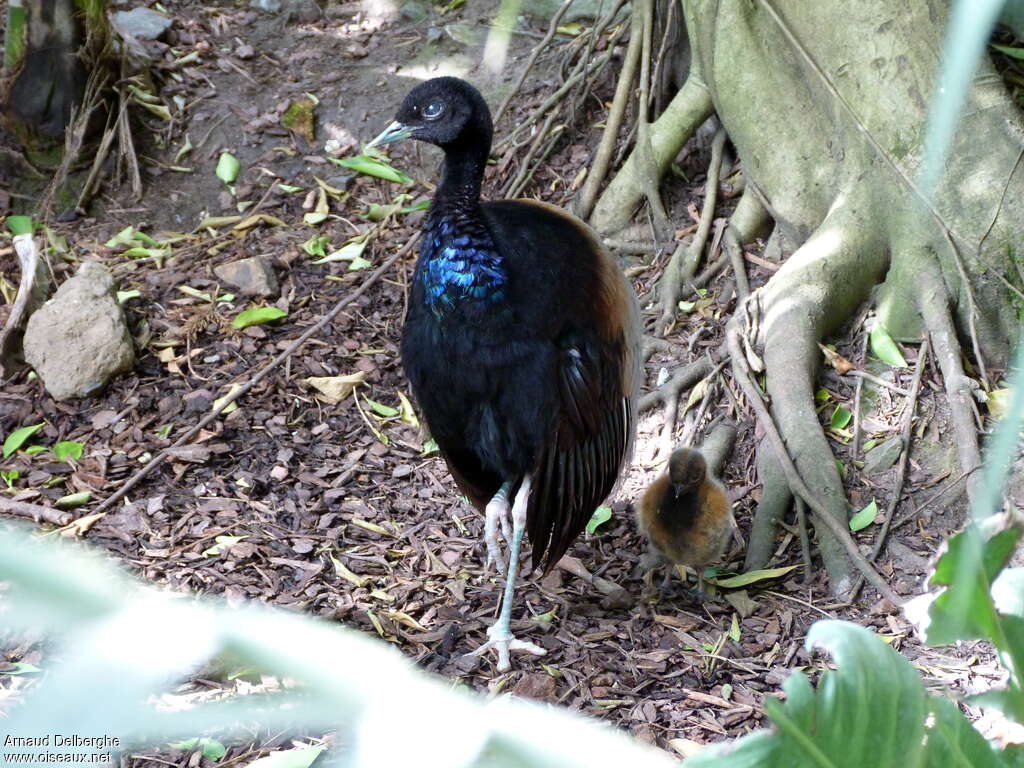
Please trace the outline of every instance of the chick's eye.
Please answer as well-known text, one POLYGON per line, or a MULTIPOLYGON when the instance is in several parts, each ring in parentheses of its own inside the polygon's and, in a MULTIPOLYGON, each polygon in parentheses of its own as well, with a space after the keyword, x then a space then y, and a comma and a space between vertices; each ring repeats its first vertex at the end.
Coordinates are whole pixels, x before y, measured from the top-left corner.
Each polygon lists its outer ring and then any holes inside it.
POLYGON ((444 106, 443 103, 437 102, 432 102, 424 107, 421 112, 421 117, 426 120, 436 120, 441 116, 444 110, 444 106))

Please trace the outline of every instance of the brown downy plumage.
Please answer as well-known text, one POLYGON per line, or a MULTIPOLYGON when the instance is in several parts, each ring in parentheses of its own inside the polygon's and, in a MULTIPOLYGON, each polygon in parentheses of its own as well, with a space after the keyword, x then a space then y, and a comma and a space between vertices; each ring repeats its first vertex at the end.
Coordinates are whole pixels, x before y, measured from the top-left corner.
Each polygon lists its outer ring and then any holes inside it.
POLYGON ((651 549, 663 558, 678 566, 689 566, 697 572, 699 593, 703 588, 703 568, 721 557, 727 545, 734 524, 729 500, 721 483, 708 474, 706 461, 700 450, 682 447, 674 451, 669 461, 668 472, 658 477, 643 494, 639 506, 639 527, 648 540, 651 549))

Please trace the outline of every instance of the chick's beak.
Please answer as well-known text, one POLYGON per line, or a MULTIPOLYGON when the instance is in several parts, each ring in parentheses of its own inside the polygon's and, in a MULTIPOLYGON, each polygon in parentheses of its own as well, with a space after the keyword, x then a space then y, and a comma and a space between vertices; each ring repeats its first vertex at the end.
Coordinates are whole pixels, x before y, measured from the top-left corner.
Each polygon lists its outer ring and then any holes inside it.
POLYGON ((399 141, 407 138, 411 136, 415 129, 396 120, 389 125, 377 136, 366 145, 366 148, 371 148, 399 141))

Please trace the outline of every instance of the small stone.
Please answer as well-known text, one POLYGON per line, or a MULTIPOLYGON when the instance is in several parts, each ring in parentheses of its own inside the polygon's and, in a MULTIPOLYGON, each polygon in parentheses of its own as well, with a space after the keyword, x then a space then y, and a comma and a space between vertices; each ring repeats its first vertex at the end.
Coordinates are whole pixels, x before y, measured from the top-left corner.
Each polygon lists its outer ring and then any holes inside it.
POLYGON ((275 480, 280 482, 286 479, 289 473, 287 468, 283 466, 277 465, 270 470, 270 476, 275 480))
POLYGON ((876 474, 886 471, 898 461, 903 450, 902 437, 896 436, 876 446, 866 454, 864 468, 866 474, 876 474))
POLYGON ((516 696, 522 698, 528 698, 544 702, 554 702, 556 698, 556 686, 555 679, 550 675, 540 672, 535 673, 526 673, 513 688, 512 693, 516 696))
POLYGON ((118 11, 112 15, 111 22, 117 31, 123 35, 129 35, 137 39, 156 40, 160 38, 172 24, 172 19, 146 7, 136 7, 129 11, 118 11))
POLYGON ((62 284, 52 299, 30 316, 24 337, 24 354, 27 361, 41 378, 48 392, 57 400, 86 396, 100 391, 115 375, 131 370, 135 360, 134 349, 121 306, 117 303, 114 283, 110 274, 100 263, 86 261, 74 276, 62 284))
POLYGON ((255 54, 253 46, 246 44, 240 44, 235 50, 234 55, 240 59, 245 60, 253 58, 255 54))
POLYGON ((281 10, 282 4, 279 0, 251 0, 250 7, 257 10, 269 13, 277 13, 281 10))
POLYGON ((401 464, 394 468, 392 475, 393 478, 398 479, 404 478, 413 473, 413 467, 408 464, 401 464))
POLYGON ((318 21, 322 17, 323 12, 316 0, 291 0, 291 4, 290 9, 299 23, 308 24, 318 21))
POLYGON ((216 266, 213 271, 215 275, 236 288, 244 294, 258 296, 274 296, 279 294, 280 289, 278 280, 272 268, 262 256, 256 256, 216 266))
POLYGON ((183 396, 183 403, 186 410, 196 412, 203 412, 208 411, 212 408, 213 396, 209 390, 205 389, 197 389, 183 396))

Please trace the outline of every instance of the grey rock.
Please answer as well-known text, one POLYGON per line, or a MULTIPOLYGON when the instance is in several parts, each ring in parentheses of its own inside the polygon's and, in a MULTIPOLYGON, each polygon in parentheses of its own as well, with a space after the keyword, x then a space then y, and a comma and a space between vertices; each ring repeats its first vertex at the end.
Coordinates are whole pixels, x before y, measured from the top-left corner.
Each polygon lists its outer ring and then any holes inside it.
POLYGON ((237 289, 244 294, 256 296, 277 296, 280 290, 278 280, 272 268, 263 257, 257 256, 219 265, 213 269, 215 275, 237 289))
POLYGON ((423 3, 416 0, 410 0, 401 6, 400 11, 401 17, 405 20, 413 24, 421 24, 425 22, 429 14, 427 6, 423 3))
POLYGON ((111 18, 112 23, 118 32, 124 35, 129 35, 137 39, 158 40, 172 24, 172 19, 146 7, 138 7, 128 11, 119 11, 113 14, 111 18))
POLYGON ((865 458, 864 471, 868 474, 876 474, 888 470, 899 459, 903 449, 902 438, 897 436, 881 443, 868 452, 865 458))
POLYGON ((98 262, 84 262, 75 276, 64 282, 53 297, 29 318, 23 342, 25 359, 37 372, 49 393, 57 400, 87 396, 99 392, 112 377, 132 369, 135 359, 133 346, 121 306, 117 303, 114 283, 110 273, 98 262))
POLYGON ((278 13, 282 7, 280 0, 250 0, 250 7, 262 11, 269 13, 278 13))

